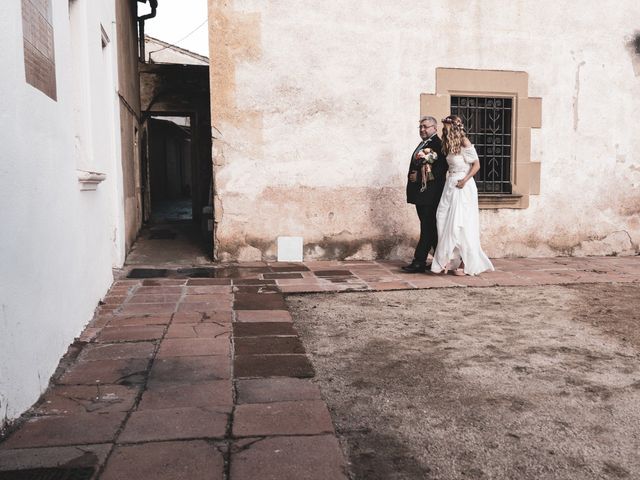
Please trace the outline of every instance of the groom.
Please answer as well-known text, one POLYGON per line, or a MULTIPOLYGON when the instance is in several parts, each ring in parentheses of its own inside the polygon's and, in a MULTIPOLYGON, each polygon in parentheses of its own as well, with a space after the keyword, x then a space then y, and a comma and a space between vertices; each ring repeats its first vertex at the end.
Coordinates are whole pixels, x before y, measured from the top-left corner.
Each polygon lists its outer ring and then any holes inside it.
POLYGON ((408 265, 401 267, 405 272, 414 273, 424 272, 429 268, 426 264, 427 256, 432 247, 435 251, 437 243, 436 212, 446 179, 447 163, 442 153, 441 146, 441 141, 437 134, 437 120, 429 115, 420 118, 419 133, 422 140, 412 154, 409 168, 408 181, 406 189, 408 203, 415 204, 420 224, 420 238, 415 250, 413 261, 408 265), (421 191, 423 183, 422 177, 421 159, 424 155, 420 152, 425 148, 429 148, 437 153, 437 158, 431 166, 431 170, 435 178, 426 182, 426 188, 421 191))

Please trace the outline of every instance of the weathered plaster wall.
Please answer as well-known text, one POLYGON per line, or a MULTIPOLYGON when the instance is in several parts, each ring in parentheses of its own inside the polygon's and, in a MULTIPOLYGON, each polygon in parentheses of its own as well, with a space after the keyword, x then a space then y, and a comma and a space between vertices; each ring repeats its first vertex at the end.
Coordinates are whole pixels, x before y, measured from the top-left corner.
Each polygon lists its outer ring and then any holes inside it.
POLYGON ((121 168, 123 176, 121 197, 123 197, 124 209, 125 250, 128 252, 136 238, 143 221, 140 162, 142 131, 140 125, 140 90, 138 70, 138 59, 136 9, 136 1, 115 1, 118 39, 118 82, 119 108, 121 144, 121 168))
POLYGON ((57 102, 25 83, 20 2, 3 2, 0 8, 0 37, 3 47, 1 56, 3 71, 0 79, 0 129, 2 133, 2 160, 0 164, 0 312, 0 430, 36 401, 68 346, 92 317, 94 309, 112 281, 112 266, 123 258, 124 249, 118 221, 123 215, 117 187, 122 181, 119 166, 119 131, 116 90, 114 2, 78 2, 74 6, 84 3, 85 9, 76 11, 71 20, 77 28, 72 32, 67 2, 52 2, 57 86, 57 102), (78 168, 106 173, 107 177, 95 191, 80 191, 78 179, 78 168), (74 75, 84 71, 87 91, 82 93, 85 103, 79 102, 74 75), (80 46, 72 41, 84 29, 88 32, 82 52, 73 51, 80 46), (104 51, 101 44, 101 24, 110 41, 104 51), (79 132, 76 119, 87 123, 79 132))
POLYGON ((274 258, 277 235, 303 235, 306 258, 357 258, 410 256, 416 238, 417 222, 413 207, 404 203, 404 187, 408 158, 416 143, 420 93, 434 93, 436 67, 526 71, 529 75, 529 96, 542 98, 542 128, 532 131, 531 160, 542 162, 540 195, 531 197, 528 209, 481 211, 482 242, 489 255, 630 254, 637 252, 640 239, 640 138, 634 134, 635 119, 640 115, 640 70, 635 35, 639 31, 640 5, 636 0, 576 2, 475 0, 368 2, 340 2, 280 0, 209 0, 211 82, 217 255, 220 260, 274 258))

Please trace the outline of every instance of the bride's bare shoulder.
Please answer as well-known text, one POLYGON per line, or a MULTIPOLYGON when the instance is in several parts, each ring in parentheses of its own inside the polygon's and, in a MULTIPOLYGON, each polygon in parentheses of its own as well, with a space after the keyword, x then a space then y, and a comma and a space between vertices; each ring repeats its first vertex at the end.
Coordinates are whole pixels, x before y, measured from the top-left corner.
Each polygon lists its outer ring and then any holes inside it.
POLYGON ((466 148, 470 147, 473 145, 467 137, 463 137, 462 140, 462 146, 466 148))

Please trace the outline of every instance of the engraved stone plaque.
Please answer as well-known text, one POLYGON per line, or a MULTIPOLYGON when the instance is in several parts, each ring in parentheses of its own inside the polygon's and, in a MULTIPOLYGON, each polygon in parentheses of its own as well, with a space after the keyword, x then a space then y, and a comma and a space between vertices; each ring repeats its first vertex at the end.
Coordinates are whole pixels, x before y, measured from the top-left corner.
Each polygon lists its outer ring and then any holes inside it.
POLYGON ((53 99, 57 100, 56 88, 55 63, 51 0, 22 0, 22 13, 23 35, 25 66, 25 77, 27 82, 53 99))

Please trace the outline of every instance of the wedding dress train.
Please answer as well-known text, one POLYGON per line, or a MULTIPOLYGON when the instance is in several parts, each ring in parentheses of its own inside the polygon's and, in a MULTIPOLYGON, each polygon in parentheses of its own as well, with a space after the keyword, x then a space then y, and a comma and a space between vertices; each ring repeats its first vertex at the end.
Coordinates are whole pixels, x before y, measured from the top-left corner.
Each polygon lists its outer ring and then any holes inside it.
POLYGON ((445 269, 456 269, 464 261, 464 274, 476 275, 482 272, 495 270, 492 263, 483 251, 480 244, 479 225, 478 192, 474 179, 470 178, 462 189, 455 187, 458 181, 466 176, 472 165, 478 158, 474 146, 462 148, 460 154, 448 154, 447 159, 449 167, 445 187, 436 214, 438 241, 431 268, 432 272, 439 273, 445 269))

